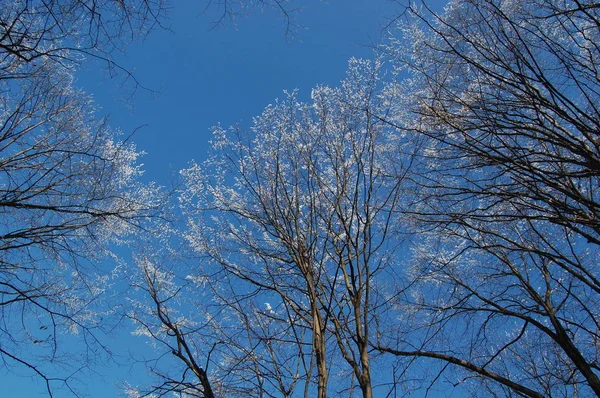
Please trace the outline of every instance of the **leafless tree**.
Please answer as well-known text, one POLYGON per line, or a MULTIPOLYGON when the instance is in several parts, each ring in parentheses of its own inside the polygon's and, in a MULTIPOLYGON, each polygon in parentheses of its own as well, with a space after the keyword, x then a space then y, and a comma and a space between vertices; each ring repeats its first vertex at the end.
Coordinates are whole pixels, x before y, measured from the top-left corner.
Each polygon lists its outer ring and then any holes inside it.
POLYGON ((134 308, 128 315, 137 327, 133 334, 146 336, 151 339, 153 345, 165 350, 168 356, 174 358, 176 363, 171 362, 163 366, 161 358, 152 358, 146 361, 147 366, 157 379, 157 384, 140 390, 129 386, 127 391, 131 396, 142 397, 167 396, 173 393, 189 397, 212 398, 216 396, 213 386, 214 381, 209 378, 207 368, 211 359, 210 350, 206 350, 206 356, 202 355, 204 352, 203 347, 196 344, 200 339, 194 338, 194 334, 203 334, 205 329, 211 329, 210 321, 197 324, 190 321, 179 310, 186 300, 177 296, 185 289, 186 281, 180 281, 184 285, 179 287, 176 275, 168 269, 160 265, 160 258, 156 251, 150 256, 138 257, 136 261, 144 278, 138 281, 137 274, 131 285, 142 292, 144 297, 134 303, 134 308), (198 362, 206 357, 205 363, 198 362))
POLYGON ((147 34, 156 26, 165 21, 166 3, 162 0, 109 1, 105 0, 52 0, 46 1, 32 0, 15 0, 5 2, 0 13, 0 70, 3 81, 7 79, 32 79, 44 64, 51 62, 66 68, 72 68, 89 58, 101 60, 114 72, 121 71, 128 78, 135 78, 131 73, 114 61, 113 52, 123 50, 127 43, 147 34))
POLYGON ((29 372, 44 379, 50 396, 60 381, 74 394, 73 374, 81 367, 93 362, 100 351, 108 352, 99 339, 99 332, 111 311, 100 303, 111 274, 98 264, 112 254, 109 245, 122 242, 139 228, 145 218, 152 215, 158 204, 157 189, 139 183, 138 151, 96 117, 91 99, 73 86, 73 67, 87 54, 107 58, 126 29, 148 29, 145 22, 151 9, 142 7, 127 11, 119 2, 74 1, 12 1, 3 3, 0 9, 0 338, 0 358, 6 369, 29 372), (66 339, 74 340, 75 333, 80 335, 82 344, 63 344, 66 339))
MULTIPOLYGON (((401 37, 388 47, 401 67, 412 73, 403 83, 404 100, 397 103, 407 111, 402 118, 388 121, 406 133, 430 140, 420 158, 420 173, 414 182, 422 197, 414 216, 427 231, 421 233, 422 245, 415 249, 415 264, 405 299, 403 320, 397 330, 379 343, 382 350, 407 359, 426 358, 440 362, 442 370, 459 369, 451 376, 457 384, 476 380, 479 393, 486 396, 600 396, 599 331, 599 194, 600 71, 600 5, 593 1, 540 0, 525 2, 489 0, 453 0, 441 16, 430 12, 424 4, 409 6, 401 37)), ((429 380, 440 380, 440 373, 429 380)))
MULTIPOLYGON (((115 61, 115 53, 125 49, 128 43, 146 35, 158 26, 164 27, 167 5, 163 0, 15 0, 3 2, 0 8, 0 210, 0 317, 0 358, 10 370, 18 364, 45 379, 50 395, 55 381, 63 380, 69 389, 73 363, 82 364, 96 357, 95 350, 104 348, 95 334, 111 311, 100 306, 109 275, 99 264, 101 259, 111 255, 108 245, 124 242, 158 206, 157 191, 154 187, 140 185, 137 180, 140 171, 136 163, 139 153, 126 139, 121 142, 117 134, 96 118, 91 100, 73 85, 73 73, 83 61, 93 59, 104 61, 111 72, 121 72, 128 79, 135 77, 115 61), (81 351, 68 356, 61 344, 65 330, 80 333, 89 344, 81 351), (57 370, 62 366, 66 369, 62 377, 57 370), (84 355, 84 361, 73 360, 84 355)), ((243 9, 272 4, 280 7, 287 19, 289 10, 284 2, 254 2, 237 1, 220 3, 225 15, 232 15, 243 9)), ((166 327, 170 321, 160 302, 156 301, 156 314, 163 314, 166 327)))
MULTIPOLYGON (((397 245, 390 237, 393 212, 399 197, 401 164, 391 160, 396 156, 398 144, 396 137, 383 121, 390 103, 380 81, 379 63, 353 60, 347 77, 340 88, 319 87, 313 91, 311 104, 298 103, 296 93, 268 108, 256 120, 251 134, 235 128, 228 131, 216 128, 212 156, 206 163, 182 171, 186 185, 180 200, 189 225, 183 236, 193 251, 202 257, 197 267, 172 267, 171 276, 178 275, 169 300, 192 300, 197 313, 184 315, 181 308, 181 322, 187 325, 185 339, 197 348, 196 361, 201 357, 216 396, 325 396, 334 391, 350 395, 354 389, 367 397, 373 397, 371 333, 376 333, 379 314, 385 311, 392 295, 386 273, 397 245)), ((179 377, 176 370, 164 380, 179 377)), ((168 324, 161 320, 154 330, 168 324)))
POLYGON ((139 227, 144 218, 151 215, 158 203, 155 189, 137 182, 140 171, 135 163, 139 154, 131 144, 119 142, 112 131, 94 117, 94 110, 90 100, 71 86, 71 74, 49 62, 28 79, 9 83, 12 87, 0 99, 0 205, 2 217, 0 223, 0 302, 2 323, 0 352, 5 365, 23 364, 49 381, 46 371, 34 358, 42 357, 46 363, 60 363, 59 344, 66 330, 82 334, 91 343, 97 338, 91 333, 99 327, 98 321, 107 314, 94 314, 108 275, 95 265, 103 257, 109 256, 108 245, 122 241, 139 227))

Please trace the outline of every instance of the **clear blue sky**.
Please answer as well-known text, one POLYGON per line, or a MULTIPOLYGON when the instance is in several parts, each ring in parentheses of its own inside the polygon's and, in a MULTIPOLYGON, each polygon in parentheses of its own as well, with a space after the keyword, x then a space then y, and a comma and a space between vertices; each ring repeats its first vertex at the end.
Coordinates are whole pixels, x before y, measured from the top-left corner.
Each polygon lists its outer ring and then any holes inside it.
MULTIPOLYGON (((256 11, 252 15, 238 20, 235 27, 228 21, 216 29, 210 29, 217 14, 209 12, 202 15, 203 2, 187 0, 174 2, 167 24, 172 31, 156 30, 144 40, 129 45, 126 52, 117 56, 118 62, 133 73, 141 84, 159 92, 140 90, 131 97, 130 86, 120 87, 117 80, 110 80, 98 65, 88 64, 77 75, 78 85, 93 95, 101 116, 109 115, 111 127, 120 129, 127 135, 143 125, 132 138, 139 148, 148 154, 143 158, 146 179, 164 185, 192 160, 201 161, 205 158, 211 133, 209 128, 219 123, 226 126, 240 122, 242 126, 249 127, 253 116, 259 115, 265 106, 282 96, 283 90, 299 89, 301 99, 308 99, 312 87, 319 84, 335 85, 343 78, 349 57, 372 57, 372 46, 382 40, 382 28, 397 11, 396 3, 388 0, 305 0, 303 9, 294 17, 304 28, 297 29, 295 37, 285 36, 285 21, 274 10, 256 11)), ((126 380, 133 384, 143 383, 143 367, 111 367, 97 369, 100 375, 90 376, 87 394, 93 398, 120 397, 116 382, 126 380)), ((0 372, 0 397, 32 397, 45 396, 40 380, 0 372)), ((116 352, 132 349, 141 352, 148 349, 143 339, 130 336, 128 329, 112 342, 112 350, 116 352)), ((63 391, 57 390, 56 397, 68 396, 63 391)))
POLYGON ((299 89, 301 98, 309 98, 311 88, 318 84, 336 84, 343 78, 349 57, 372 57, 372 44, 380 42, 383 24, 394 14, 397 6, 388 0, 333 0, 326 2, 308 0, 294 18, 305 27, 297 30, 296 38, 285 36, 285 20, 274 10, 257 11, 250 16, 237 20, 237 27, 226 21, 218 28, 210 30, 216 13, 201 13, 203 7, 194 1, 176 2, 170 14, 171 32, 156 30, 147 40, 129 45, 126 57, 119 57, 119 61, 133 72, 142 84, 159 91, 156 95, 142 91, 137 92, 131 102, 128 98, 129 90, 116 87, 116 82, 98 78, 99 70, 92 69, 87 73, 80 73, 79 80, 102 108, 102 114, 110 114, 111 125, 129 133, 143 125, 148 125, 135 133, 134 140, 148 155, 143 159, 148 178, 162 182, 168 179, 172 170, 177 172, 193 159, 200 161, 205 155, 211 127, 219 123, 226 126, 239 122, 248 127, 252 117, 260 114, 264 107, 283 94, 283 90, 299 89))

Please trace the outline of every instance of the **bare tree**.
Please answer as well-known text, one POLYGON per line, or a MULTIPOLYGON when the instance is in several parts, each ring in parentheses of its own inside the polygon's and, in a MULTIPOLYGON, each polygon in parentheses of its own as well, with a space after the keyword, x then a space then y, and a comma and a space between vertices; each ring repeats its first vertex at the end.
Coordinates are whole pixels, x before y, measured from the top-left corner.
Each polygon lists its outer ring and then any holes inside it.
POLYGON ((49 396, 60 383, 76 395, 73 380, 79 368, 94 362, 101 351, 108 352, 98 336, 111 312, 103 303, 103 294, 111 276, 109 270, 100 266, 101 260, 112 256, 109 245, 125 242, 126 237, 138 231, 143 220, 153 214, 158 204, 157 190, 138 181, 141 171, 136 161, 140 154, 132 144, 119 140, 118 133, 110 130, 104 121, 96 118, 91 99, 73 86, 73 68, 87 54, 107 59, 126 30, 145 29, 150 8, 162 3, 147 3, 132 11, 117 2, 73 1, 12 1, 3 3, 0 12, 0 259, 0 358, 6 369, 32 373, 45 381, 49 396), (80 334, 82 344, 62 344, 68 339, 74 341, 75 334, 80 334), (82 351, 74 352, 76 345, 82 351))
POLYGON ((293 324, 283 324, 271 307, 256 307, 235 291, 229 291, 224 281, 217 282, 211 279, 218 275, 207 277, 197 277, 198 270, 193 270, 181 261, 173 258, 161 266, 156 266, 156 259, 143 258, 137 260, 147 278, 134 284, 143 294, 135 302, 134 309, 128 314, 137 326, 135 334, 149 338, 156 355, 150 354, 143 360, 155 379, 153 386, 130 386, 129 391, 132 396, 161 396, 173 393, 199 397, 256 396, 268 397, 291 396, 295 386, 300 380, 298 374, 301 370, 302 360, 290 346, 296 347, 298 336, 292 336, 288 329, 303 333, 302 328, 293 324), (196 276, 185 275, 185 270, 194 272, 196 276), (150 304, 145 296, 153 298, 150 304))
MULTIPOLYGON (((159 255, 160 251, 154 246, 154 253, 148 256, 140 256, 136 260, 143 276, 141 280, 135 275, 132 286, 144 294, 134 302, 133 308, 128 315, 137 327, 133 334, 149 337, 154 345, 166 350, 167 355, 176 359, 163 365, 161 358, 144 359, 148 368, 159 383, 148 388, 141 389, 130 386, 126 389, 131 396, 142 397, 166 396, 174 393, 188 397, 212 398, 216 396, 213 384, 219 385, 208 377, 207 368, 211 358, 209 349, 204 356, 203 346, 196 344, 200 340, 192 336, 196 334, 203 334, 205 329, 210 329, 210 321, 199 324, 189 320, 190 316, 184 316, 183 309, 190 299, 179 297, 189 283, 184 280, 179 282, 176 275, 166 267, 161 266, 160 261, 167 261, 159 255)), ((196 315, 204 311, 195 310, 196 315)))
MULTIPOLYGON (((162 0, 15 0, 3 2, 0 8, 0 211, 0 309, 0 358, 12 370, 17 363, 45 379, 50 395, 53 382, 63 380, 69 389, 74 362, 78 366, 96 358, 96 349, 104 349, 96 334, 111 311, 99 305, 110 276, 99 264, 101 259, 112 255, 108 249, 111 244, 125 242, 125 238, 139 229, 145 218, 151 216, 158 203, 156 188, 137 183, 141 172, 136 164, 139 153, 127 140, 120 142, 117 134, 96 118, 91 100, 73 86, 72 74, 83 61, 93 59, 104 61, 111 72, 121 72, 138 86, 135 76, 115 62, 115 52, 124 50, 129 42, 144 36, 165 22, 167 3, 162 0), (65 330, 80 333, 89 345, 80 352, 67 354, 60 343, 65 330), (65 369, 63 377, 58 370, 62 365, 65 369), (83 361, 75 361, 74 357, 85 357, 83 361)), ((258 6, 276 5, 289 18, 287 3, 278 1, 250 2, 220 2, 225 17, 258 6)), ((156 314, 165 314, 156 301, 156 314)))
POLYGON ((32 79, 45 63, 52 62, 66 68, 72 68, 89 58, 102 60, 112 72, 124 72, 125 77, 136 79, 132 74, 114 61, 113 52, 123 50, 127 43, 146 35, 156 26, 161 24, 165 19, 166 5, 163 0, 108 1, 104 0, 52 0, 48 1, 30 0, 6 1, 0 12, 0 71, 3 79, 32 79))
MULTIPOLYGON (((373 397, 371 333, 375 333, 378 318, 387 308, 392 292, 387 289, 387 270, 397 246, 390 227, 400 188, 398 173, 403 170, 399 162, 390 161, 396 156, 398 144, 396 138, 382 121, 389 111, 389 98, 381 83, 378 62, 352 60, 348 76, 340 88, 319 87, 313 91, 311 104, 298 103, 295 92, 285 100, 267 108, 256 120, 251 134, 235 128, 228 131, 216 128, 212 156, 206 163, 182 171, 186 185, 180 200, 189 224, 184 236, 193 251, 201 256, 199 267, 171 267, 180 278, 172 300, 191 300, 202 321, 182 316, 191 325, 185 335, 188 342, 198 348, 196 360, 203 360, 216 396, 325 396, 334 391, 350 394, 356 389, 365 397, 373 397)), ((176 380, 176 371, 163 379, 176 380)))
MULTIPOLYGON (((414 180, 422 198, 414 216, 429 230, 422 233, 410 287, 405 295, 403 323, 379 348, 407 359, 428 358, 441 364, 442 372, 458 369, 453 375, 456 384, 474 380, 482 396, 600 396, 599 321, 599 191, 600 71, 600 5, 592 1, 539 0, 526 2, 486 0, 451 1, 443 15, 434 15, 423 5, 408 8, 413 21, 403 24, 403 36, 389 46, 401 68, 406 68, 413 75, 404 82, 402 105, 408 110, 402 119, 389 120, 399 128, 429 141, 420 159, 421 174, 414 180)), ((433 375, 428 381, 440 380, 441 374, 433 375)))
POLYGON ((143 219, 151 215, 158 203, 155 189, 137 182, 140 171, 136 163, 139 154, 133 145, 117 141, 114 133, 94 117, 90 99, 72 87, 69 72, 50 63, 41 67, 30 79, 8 83, 12 86, 0 99, 0 205, 2 216, 0 223, 0 295, 2 343, 0 347, 2 359, 7 365, 22 364, 46 379, 50 393, 48 367, 37 363, 35 358, 43 357, 46 364, 60 364, 59 344, 66 330, 82 334, 90 344, 96 340, 97 321, 106 314, 94 314, 109 275, 95 265, 101 258, 109 255, 108 244, 120 242, 139 228, 143 219))

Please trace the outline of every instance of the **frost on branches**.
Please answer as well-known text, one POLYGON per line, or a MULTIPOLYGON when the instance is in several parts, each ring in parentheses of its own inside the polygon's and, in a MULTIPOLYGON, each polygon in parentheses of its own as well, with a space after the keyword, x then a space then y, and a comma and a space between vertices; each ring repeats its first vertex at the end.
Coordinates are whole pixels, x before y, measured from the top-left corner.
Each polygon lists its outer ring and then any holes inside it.
POLYGON ((137 162, 140 154, 132 144, 123 141, 100 120, 96 118, 94 105, 88 95, 74 88, 72 73, 85 48, 80 46, 77 53, 66 46, 83 43, 73 32, 83 22, 81 13, 85 8, 83 2, 26 2, 14 1, 2 6, 0 13, 0 316, 0 360, 9 370, 42 377, 50 395, 58 383, 77 395, 72 382, 80 368, 93 362, 104 348, 98 339, 103 319, 107 319, 110 311, 102 305, 104 289, 110 281, 110 272, 98 264, 110 254, 110 245, 125 242, 154 211, 158 203, 157 189, 139 182, 141 171, 137 162))
POLYGON ((397 125, 408 134, 429 139, 420 161, 420 178, 414 178, 422 198, 414 216, 423 224, 422 244, 415 247, 414 285, 405 305, 414 312, 398 325, 403 342, 391 333, 387 351, 412 361, 417 357, 440 366, 430 374, 420 374, 424 387, 443 377, 471 387, 474 395, 497 396, 563 397, 600 395, 598 352, 600 308, 599 238, 600 114, 600 4, 590 1, 537 0, 531 1, 451 1, 442 15, 431 14, 425 6, 411 8, 396 40, 388 47, 399 68, 411 74, 399 97, 410 111, 397 125))
MULTIPOLYGON (((179 199, 188 224, 183 236, 199 261, 195 267, 185 267, 191 273, 185 276, 181 268, 173 267, 173 272, 179 275, 180 290, 174 295, 156 293, 159 281, 150 281, 148 291, 165 307, 171 302, 174 313, 184 311, 175 297, 186 296, 195 310, 192 319, 196 329, 184 324, 176 332, 160 334, 160 326, 154 326, 155 339, 173 347, 179 337, 195 350, 195 360, 208 375, 215 396, 289 396, 300 393, 323 397, 329 394, 354 389, 373 397, 372 363, 378 363, 369 343, 378 326, 377 319, 386 307, 391 288, 389 281, 393 271, 389 266, 398 245, 389 238, 395 234, 393 209, 399 197, 401 174, 406 169, 397 156, 400 141, 382 119, 389 114, 391 101, 381 80, 380 63, 352 59, 347 77, 339 87, 319 87, 313 90, 310 103, 299 102, 295 92, 265 109, 262 115, 256 117, 251 131, 216 128, 209 160, 181 171, 186 185, 179 199)), ((203 396, 210 396, 188 357, 180 355, 179 347, 172 351, 180 366, 161 367, 162 385, 203 396)))
POLYGON ((250 130, 216 128, 209 160, 181 171, 185 185, 179 200, 188 225, 180 235, 199 260, 181 267, 140 259, 151 304, 138 313, 139 333, 149 335, 180 365, 152 368, 162 382, 151 394, 175 392, 192 396, 244 396, 409 395, 456 388, 457 394, 475 396, 575 397, 599 396, 600 220, 599 216, 600 132, 600 5, 592 1, 535 0, 527 2, 494 0, 459 0, 450 2, 441 14, 432 13, 424 3, 409 3, 396 35, 385 48, 396 68, 385 75, 379 62, 352 60, 347 78, 337 87, 316 87, 308 104, 299 100, 295 92, 265 109, 250 130), (410 252, 402 250, 405 235, 413 245, 410 252))

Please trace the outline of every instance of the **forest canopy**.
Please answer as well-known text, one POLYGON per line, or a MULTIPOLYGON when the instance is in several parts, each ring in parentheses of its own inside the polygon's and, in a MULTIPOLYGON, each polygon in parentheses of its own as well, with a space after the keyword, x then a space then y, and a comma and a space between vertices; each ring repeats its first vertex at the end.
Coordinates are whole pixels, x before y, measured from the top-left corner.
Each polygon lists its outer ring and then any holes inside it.
MULTIPOLYGON (((122 392, 134 397, 459 396, 600 397, 600 270, 600 47, 600 4, 592 0, 451 0, 442 11, 425 2, 403 2, 371 59, 350 58, 344 79, 338 85, 315 85, 307 99, 302 91, 288 91, 248 124, 213 128, 208 155, 173 175, 173 190, 142 181, 141 153, 124 135, 109 127, 88 95, 76 87, 74 72, 90 58, 100 60, 138 84, 134 74, 115 61, 114 55, 128 41, 165 26, 167 5, 160 2, 53 1, 47 2, 12 1, 0 11, 0 340, 0 364, 8 370, 22 367, 44 381, 48 396, 59 390, 80 397, 81 368, 93 368, 101 353, 112 355, 104 333, 125 327, 148 344, 145 381, 127 380, 122 392), (83 344, 68 344, 77 337, 83 344)), ((222 22, 265 6, 278 10, 288 33, 303 16, 289 1, 238 1, 218 3, 222 22)))

